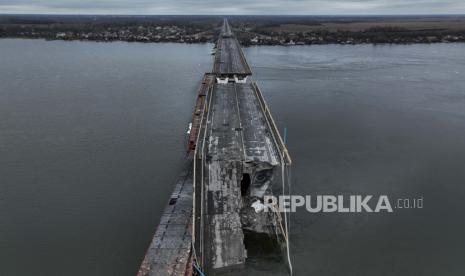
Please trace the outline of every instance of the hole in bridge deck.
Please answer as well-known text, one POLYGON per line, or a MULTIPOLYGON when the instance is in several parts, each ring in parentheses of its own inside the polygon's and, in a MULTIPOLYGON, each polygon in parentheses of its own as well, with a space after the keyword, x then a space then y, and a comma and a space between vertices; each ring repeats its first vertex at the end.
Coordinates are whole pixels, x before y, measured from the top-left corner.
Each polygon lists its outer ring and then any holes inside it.
POLYGON ((173 205, 176 204, 177 200, 177 198, 170 198, 169 205, 173 205))
POLYGON ((244 229, 243 231, 244 235, 244 244, 247 251, 248 258, 247 256, 248 261, 259 260, 266 260, 276 262, 283 262, 283 247, 276 238, 276 236, 268 234, 263 233, 259 233, 244 229))
POLYGON ((249 189, 251 181, 250 175, 248 173, 244 173, 241 182, 241 195, 242 197, 246 196, 247 193, 249 189))

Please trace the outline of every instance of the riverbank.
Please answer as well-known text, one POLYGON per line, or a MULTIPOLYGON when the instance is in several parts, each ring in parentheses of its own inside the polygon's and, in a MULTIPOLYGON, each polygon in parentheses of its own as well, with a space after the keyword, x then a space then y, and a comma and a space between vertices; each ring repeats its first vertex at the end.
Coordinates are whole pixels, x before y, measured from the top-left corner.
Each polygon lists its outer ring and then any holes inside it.
MULTIPOLYGON (((245 47, 252 46, 290 46, 313 45, 329 45, 333 44, 344 45, 373 44, 420 44, 443 43, 465 43, 465 35, 459 34, 421 35, 411 36, 395 35, 391 36, 385 35, 380 35, 368 36, 364 33, 358 34, 350 34, 329 34, 321 36, 311 36, 300 39, 295 39, 287 36, 265 37, 258 35, 250 39, 239 38, 240 43, 245 47)), ((176 38, 168 37, 156 37, 152 39, 144 36, 110 37, 99 35, 72 35, 60 34, 54 36, 35 34, 30 35, 25 34, 10 36, 0 36, 0 39, 16 38, 29 39, 35 39, 71 41, 118 42, 116 41, 127 42, 152 43, 178 43, 185 44, 214 43, 212 36, 206 37, 192 37, 192 36, 176 38)))
POLYGON ((300 45, 313 45, 336 44, 405 44, 436 43, 465 42, 465 31, 446 31, 442 30, 424 31, 412 31, 407 29, 397 28, 385 28, 380 27, 376 28, 371 28, 367 30, 354 32, 346 31, 338 31, 332 32, 328 31, 308 32, 287 33, 279 34, 265 35, 258 33, 242 33, 239 39, 242 45, 281 45, 285 46, 300 45))
MULTIPOLYGON (((258 45, 283 45, 290 46, 294 45, 349 44, 399 44, 465 42, 465 16, 411 16, 397 17, 389 16, 367 17, 320 17, 310 16, 296 17, 260 16, 256 17, 238 16, 231 16, 230 20, 237 38, 243 46, 258 45)), ((28 15, 1 15, 0 20, 0 38, 42 38, 48 40, 76 40, 95 41, 160 42, 191 43, 214 43, 219 31, 220 17, 212 16, 53 16, 28 15)))

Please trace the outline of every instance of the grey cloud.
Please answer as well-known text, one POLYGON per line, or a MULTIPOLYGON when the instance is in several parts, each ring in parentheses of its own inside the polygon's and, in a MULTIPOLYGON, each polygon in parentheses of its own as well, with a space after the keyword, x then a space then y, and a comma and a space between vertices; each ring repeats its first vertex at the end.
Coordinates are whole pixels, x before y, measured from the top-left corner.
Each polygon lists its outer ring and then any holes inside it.
POLYGON ((81 0, 0 0, 0 13, 60 13, 127 14, 317 14, 390 14, 461 13, 465 13, 465 4, 463 0, 234 0, 163 0, 105 0, 101 1, 81 0))

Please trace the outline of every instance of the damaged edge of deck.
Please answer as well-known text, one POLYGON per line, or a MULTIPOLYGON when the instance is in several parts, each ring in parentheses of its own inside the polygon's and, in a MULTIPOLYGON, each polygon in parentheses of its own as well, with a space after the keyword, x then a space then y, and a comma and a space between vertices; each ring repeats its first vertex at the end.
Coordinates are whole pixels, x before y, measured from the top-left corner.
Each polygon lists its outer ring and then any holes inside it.
POLYGON ((192 193, 193 189, 192 182, 192 158, 187 159, 183 172, 178 179, 174 190, 160 220, 158 227, 138 272, 137 276, 158 275, 185 275, 190 263, 189 261, 191 257, 192 223, 191 219, 192 215, 192 193))
POLYGON ((195 188, 194 183, 195 171, 194 152, 201 133, 200 132, 203 121, 203 116, 206 111, 206 102, 213 79, 212 74, 206 73, 203 78, 198 90, 197 101, 192 120, 193 127, 190 133, 197 137, 189 136, 189 139, 196 140, 196 144, 189 143, 188 148, 188 156, 183 171, 179 176, 169 201, 160 219, 158 226, 138 271, 137 276, 168 275, 180 275, 178 276, 192 275, 191 261, 194 256, 192 251, 193 231, 194 224, 193 221, 193 202, 195 195, 195 188), (200 121, 198 125, 199 129, 195 129, 195 121, 200 121), (201 114, 198 114, 197 106, 201 106, 201 114))
POLYGON ((253 89, 259 101, 261 109, 265 116, 269 128, 272 132, 272 137, 273 137, 282 157, 284 158, 286 165, 292 165, 292 160, 290 156, 286 146, 283 141, 275 122, 273 118, 266 102, 261 91, 256 83, 257 82, 252 82, 253 89))

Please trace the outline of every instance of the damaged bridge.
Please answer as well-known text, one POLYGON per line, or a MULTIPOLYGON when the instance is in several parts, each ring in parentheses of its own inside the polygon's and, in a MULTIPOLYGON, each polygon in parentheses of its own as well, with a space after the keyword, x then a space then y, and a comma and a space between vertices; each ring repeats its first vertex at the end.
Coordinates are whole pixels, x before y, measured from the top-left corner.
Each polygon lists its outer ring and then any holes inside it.
POLYGON ((257 212, 252 207, 253 203, 262 204, 264 196, 273 194, 273 190, 281 189, 282 167, 290 164, 291 162, 268 108, 256 83, 246 79, 252 74, 236 38, 232 34, 228 23, 225 19, 222 33, 219 38, 213 71, 216 76, 216 82, 210 88, 207 98, 194 159, 194 185, 195 189, 194 210, 194 247, 197 259, 208 275, 220 271, 237 268, 244 264, 247 258, 247 250, 244 244, 244 230, 273 235, 280 233, 279 223, 273 213, 257 212))
POLYGON ((291 165, 291 160, 262 94, 256 83, 251 80, 252 73, 239 44, 226 20, 224 20, 217 44, 212 73, 206 73, 200 89, 193 117, 189 140, 189 153, 187 173, 183 179, 183 191, 193 190, 193 197, 180 193, 175 193, 176 200, 171 199, 161 229, 154 238, 138 275, 190 275, 197 270, 202 270, 205 275, 213 275, 226 271, 240 269, 245 263, 248 256, 245 240, 245 232, 265 234, 282 242, 284 233, 280 213, 261 211, 258 206, 262 206, 264 196, 281 193, 285 167, 291 165), (185 222, 186 226, 180 226, 177 217, 180 212, 183 217, 189 216, 191 220, 185 222), (173 234, 168 232, 169 228, 181 230, 173 234), (186 204, 190 199, 193 203, 189 208, 186 204), (191 241, 191 246, 186 246, 186 240, 191 241), (170 225, 170 216, 175 224, 170 225), (195 263, 193 270, 189 262, 195 263), (169 245, 164 245, 164 241, 169 241, 169 245))

